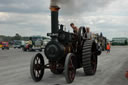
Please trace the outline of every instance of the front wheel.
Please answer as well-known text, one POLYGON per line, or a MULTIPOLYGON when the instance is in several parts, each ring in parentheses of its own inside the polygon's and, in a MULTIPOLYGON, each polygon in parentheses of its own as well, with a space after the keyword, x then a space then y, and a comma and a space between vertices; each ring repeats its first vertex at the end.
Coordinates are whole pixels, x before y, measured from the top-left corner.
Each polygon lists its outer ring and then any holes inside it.
POLYGON ((37 54, 35 54, 37 55, 33 57, 31 61, 30 68, 30 72, 33 80, 37 82, 41 80, 44 74, 44 70, 45 66, 44 64, 44 60, 43 56, 39 53, 37 54))
POLYGON ((75 78, 76 70, 76 69, 74 65, 74 60, 73 60, 75 56, 74 54, 70 53, 69 53, 66 58, 65 62, 65 66, 64 67, 65 72, 64 75, 65 73, 65 78, 67 82, 68 83, 72 83, 75 78))
POLYGON ((1 49, 4 50, 4 48, 1 49))

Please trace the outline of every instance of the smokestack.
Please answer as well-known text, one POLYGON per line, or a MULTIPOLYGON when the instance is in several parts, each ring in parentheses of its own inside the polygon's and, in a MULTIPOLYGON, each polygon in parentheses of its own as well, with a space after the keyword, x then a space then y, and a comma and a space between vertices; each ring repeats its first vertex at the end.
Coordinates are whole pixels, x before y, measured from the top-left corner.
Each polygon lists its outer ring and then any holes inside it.
POLYGON ((58 29, 58 24, 59 26, 58 19, 58 12, 60 8, 56 5, 57 4, 52 2, 54 0, 51 0, 51 7, 50 5, 51 15, 51 32, 53 33, 57 33, 58 29))

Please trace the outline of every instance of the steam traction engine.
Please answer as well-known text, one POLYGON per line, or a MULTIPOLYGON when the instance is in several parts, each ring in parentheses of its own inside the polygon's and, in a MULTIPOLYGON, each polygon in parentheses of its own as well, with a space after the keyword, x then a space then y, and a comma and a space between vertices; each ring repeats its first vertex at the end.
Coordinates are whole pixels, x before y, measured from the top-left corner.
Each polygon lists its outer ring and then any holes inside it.
POLYGON ((44 70, 47 68, 49 68, 50 69, 52 73, 56 74, 60 74, 64 72, 65 78, 67 82, 68 83, 72 83, 75 77, 76 71, 76 69, 83 67, 84 73, 87 75, 94 75, 96 71, 97 65, 97 58, 98 54, 97 45, 93 40, 89 40, 85 37, 86 33, 84 26, 79 28, 79 33, 77 34, 67 32, 63 30, 63 25, 58 26, 58 13, 59 7, 57 6, 51 6, 51 25, 52 23, 51 31, 53 32, 46 34, 51 37, 51 41, 47 44, 44 50, 44 52, 48 60, 48 64, 45 64, 43 56, 39 53, 34 56, 31 61, 30 69, 31 75, 33 79, 33 80, 37 82, 41 80, 44 74, 44 70))

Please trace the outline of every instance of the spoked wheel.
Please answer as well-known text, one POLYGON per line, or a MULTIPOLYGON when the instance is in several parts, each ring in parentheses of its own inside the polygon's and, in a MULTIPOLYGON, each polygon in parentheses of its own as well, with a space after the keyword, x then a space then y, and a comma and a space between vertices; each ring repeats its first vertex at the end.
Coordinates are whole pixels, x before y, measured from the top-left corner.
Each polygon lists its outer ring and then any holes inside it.
POLYGON ((67 83, 72 83, 75 78, 76 70, 75 65, 74 67, 74 62, 73 57, 75 57, 75 55, 71 53, 69 53, 66 58, 65 63, 64 70, 65 68, 65 76, 67 83))
POLYGON ((33 57, 31 61, 30 68, 30 72, 33 80, 37 82, 41 80, 44 74, 44 60, 43 56, 39 53, 37 54, 35 54, 37 55, 33 57))
POLYGON ((82 61, 84 72, 86 75, 94 75, 96 73, 97 65, 97 59, 96 48, 96 44, 91 40, 86 40, 84 43, 84 45, 82 51, 82 61))

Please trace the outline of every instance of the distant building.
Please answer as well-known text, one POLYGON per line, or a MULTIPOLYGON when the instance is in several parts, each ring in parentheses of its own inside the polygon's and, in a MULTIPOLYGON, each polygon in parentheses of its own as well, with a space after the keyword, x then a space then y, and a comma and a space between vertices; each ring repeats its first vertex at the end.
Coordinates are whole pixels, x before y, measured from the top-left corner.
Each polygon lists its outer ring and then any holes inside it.
POLYGON ((128 45, 128 38, 124 37, 115 37, 117 38, 112 38, 112 45, 128 45))

